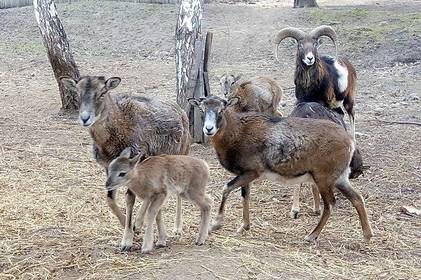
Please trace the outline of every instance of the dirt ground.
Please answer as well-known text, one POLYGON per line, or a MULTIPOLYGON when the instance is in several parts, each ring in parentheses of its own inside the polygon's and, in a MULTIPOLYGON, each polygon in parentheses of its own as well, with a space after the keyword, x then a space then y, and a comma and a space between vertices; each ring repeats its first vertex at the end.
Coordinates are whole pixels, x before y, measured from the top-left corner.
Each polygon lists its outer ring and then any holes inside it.
MULTIPOLYGON (((283 43, 281 63, 275 62, 272 41, 276 31, 286 26, 296 26, 307 30, 320 24, 330 24, 337 30, 340 40, 339 51, 356 65, 358 76, 357 117, 357 140, 367 165, 372 166, 365 176, 353 181, 353 185, 363 193, 375 236, 370 244, 364 243, 356 211, 342 196, 338 196, 337 205, 317 244, 309 244, 302 239, 317 223, 318 217, 312 215, 310 190, 303 190, 301 214, 295 221, 289 217, 292 187, 263 182, 252 187, 252 230, 238 237, 234 231, 241 221, 241 201, 238 192, 229 198, 225 228, 211 235, 205 247, 193 246, 198 224, 198 210, 188 203, 184 203, 184 237, 178 241, 170 240, 169 248, 157 249, 152 256, 140 255, 141 234, 135 237, 136 248, 128 253, 120 252, 118 246, 122 233, 116 218, 110 213, 105 201, 104 173, 91 157, 91 141, 87 131, 73 121, 55 117, 61 105, 57 87, 41 41, 31 7, 0 10, 0 279, 314 279, 421 279, 421 218, 408 216, 400 212, 400 206, 411 205, 421 209, 421 126, 384 123, 377 120, 421 122, 421 3, 416 1, 366 1, 372 5, 348 6, 327 6, 317 10, 291 9, 276 2, 241 5, 210 4, 205 6, 204 29, 214 32, 211 66, 212 92, 218 94, 217 77, 226 72, 242 72, 245 76, 264 75, 274 77, 285 89, 281 110, 287 114, 294 104, 293 84, 294 44, 283 43)), ((120 76, 123 80, 118 91, 146 92, 147 95, 175 100, 174 30, 176 13, 175 6, 128 3, 84 1, 70 4, 59 4, 58 10, 82 74, 120 76)), ((206 159, 211 167, 212 178, 208 189, 214 200, 213 216, 219 203, 222 187, 232 176, 221 168, 211 147, 193 145, 191 154, 206 159)), ((174 215, 174 201, 170 200, 166 207, 165 219, 170 233, 174 215)), ((119 203, 123 207, 123 190, 119 194, 119 203)), ((319 1, 328 4, 335 1, 319 1)))

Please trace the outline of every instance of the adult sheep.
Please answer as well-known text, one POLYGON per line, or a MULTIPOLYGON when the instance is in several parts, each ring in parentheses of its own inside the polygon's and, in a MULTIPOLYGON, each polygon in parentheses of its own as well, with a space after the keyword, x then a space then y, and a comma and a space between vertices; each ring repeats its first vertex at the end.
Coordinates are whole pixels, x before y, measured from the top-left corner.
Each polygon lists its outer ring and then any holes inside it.
MULTIPOLYGON (((84 127, 89 127, 89 131, 93 141, 93 150, 96 161, 107 170, 108 166, 113 159, 117 158, 126 147, 130 147, 132 155, 138 154, 141 150, 148 155, 171 154, 188 154, 191 141, 188 118, 185 112, 174 103, 143 96, 132 96, 124 94, 111 95, 109 91, 116 88, 121 82, 121 78, 115 77, 107 79, 103 76, 83 76, 78 81, 66 76, 60 79, 66 87, 76 89, 80 98, 79 120, 84 127)), ((107 191, 107 201, 111 210, 124 227, 125 217, 116 203, 115 198, 116 190, 107 191)), ((126 199, 135 199, 134 195, 129 189, 126 194, 126 199)), ((181 210, 181 200, 177 198, 177 211, 181 210)), ((181 228, 177 228, 174 233, 181 234, 181 228)))

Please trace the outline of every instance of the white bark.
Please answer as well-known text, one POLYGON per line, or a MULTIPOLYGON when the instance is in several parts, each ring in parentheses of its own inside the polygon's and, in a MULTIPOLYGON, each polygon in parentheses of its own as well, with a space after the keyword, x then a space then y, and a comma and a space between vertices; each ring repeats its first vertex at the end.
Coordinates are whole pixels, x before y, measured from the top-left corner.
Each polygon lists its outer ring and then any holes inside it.
POLYGON ((77 93, 65 88, 61 83, 59 79, 62 76, 69 76, 75 79, 79 79, 79 72, 73 58, 67 38, 62 24, 58 16, 55 4, 53 0, 34 0, 33 3, 35 16, 43 39, 43 42, 47 50, 48 57, 54 72, 55 77, 58 83, 62 104, 62 111, 69 113, 77 112, 78 106, 78 98, 77 93))
POLYGON ((196 41, 200 35, 201 31, 202 9, 202 2, 199 0, 181 0, 179 7, 179 11, 176 28, 176 68, 177 90, 177 102, 182 108, 186 110, 188 106, 187 97, 188 99, 187 93, 191 72, 194 60, 196 41))

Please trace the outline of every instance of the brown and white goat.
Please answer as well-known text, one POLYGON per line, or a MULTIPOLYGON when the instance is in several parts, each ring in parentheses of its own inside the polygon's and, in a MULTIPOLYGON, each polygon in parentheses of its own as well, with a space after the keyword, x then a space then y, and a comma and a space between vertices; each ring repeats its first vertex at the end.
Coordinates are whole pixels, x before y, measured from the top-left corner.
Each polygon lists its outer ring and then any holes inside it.
MULTIPOLYGON (((209 177, 209 168, 205 161, 192 157, 181 155, 166 155, 154 156, 146 158, 140 154, 130 159, 131 148, 126 148, 119 156, 111 162, 108 168, 108 176, 106 184, 107 191, 113 191, 122 185, 127 185, 129 189, 138 197, 144 199, 136 221, 136 228, 141 229, 146 213, 146 227, 143 240, 142 249, 142 253, 150 253, 153 248, 153 222, 156 218, 159 238, 156 245, 159 247, 166 246, 166 233, 160 210, 169 193, 174 193, 193 202, 199 207, 201 214, 201 218, 198 236, 196 240, 196 245, 203 245, 208 235, 208 229, 210 218, 211 204, 211 200, 206 193, 206 187, 209 177)), ((132 223, 132 215, 135 198, 126 198, 126 218, 124 235, 121 244, 121 250, 128 250, 132 247, 133 241, 134 231, 132 223)), ((181 216, 175 220, 181 221, 181 216)), ((180 211, 176 215, 181 215, 180 211)))
MULTIPOLYGON (((143 96, 128 95, 120 94, 112 96, 109 91, 116 88, 120 84, 121 78, 113 77, 106 80, 103 76, 85 76, 77 80, 67 77, 61 77, 62 83, 67 87, 78 92, 80 101, 79 118, 81 124, 85 127, 89 127, 89 131, 93 141, 93 149, 95 160, 107 170, 109 163, 118 156, 125 147, 130 147, 133 155, 138 154, 141 147, 147 146, 147 155, 172 154, 188 154, 190 145, 189 123, 186 113, 175 104, 143 96)), ((123 227, 125 218, 115 201, 116 191, 108 191, 107 196, 107 202, 112 212, 116 215, 123 227)), ((181 235, 181 228, 175 228, 176 235, 181 235)), ((133 199, 134 195, 129 191, 125 194, 133 199)), ((177 209, 181 209, 181 202, 178 198, 177 209)))
MULTIPOLYGON (((335 203, 333 188, 339 189, 352 203, 358 212, 365 239, 370 240, 372 233, 362 196, 352 188, 348 178, 349 174, 349 166, 354 149, 354 142, 347 132, 341 127, 330 121, 287 117, 289 118, 272 117, 254 112, 238 113, 226 108, 238 102, 238 98, 233 98, 228 101, 215 96, 199 99, 188 99, 191 104, 200 108, 203 113, 208 126, 212 125, 212 129, 204 128, 203 132, 210 137, 217 154, 219 161, 224 168, 237 176, 228 183, 224 189, 216 223, 212 226, 212 230, 220 228, 223 224, 226 200, 232 191, 246 185, 259 178, 266 178, 288 184, 296 184, 306 182, 311 182, 316 184, 324 203, 324 209, 318 224, 306 238, 309 242, 317 239, 330 215, 332 207, 335 203)), ((249 192, 243 196, 243 223, 239 231, 247 230, 250 226, 249 209, 249 192)))
MULTIPOLYGON (((296 104, 293 110, 289 116, 292 117, 307 118, 327 120, 331 121, 341 126, 346 130, 346 126, 343 120, 343 116, 337 112, 332 110, 321 104, 316 102, 302 102, 296 104)), ((363 172, 369 168, 369 166, 364 166, 362 156, 357 146, 355 149, 350 165, 350 173, 349 178, 351 179, 356 178, 363 174, 363 172)), ((293 204, 291 209, 290 216, 293 218, 297 218, 300 210, 299 202, 300 196, 300 186, 294 188, 293 204)), ((313 209, 315 214, 320 214, 320 196, 317 187, 312 183, 313 201, 313 209)))
POLYGON ((268 77, 257 77, 240 82, 241 75, 223 75, 220 80, 221 89, 226 98, 239 97, 241 101, 233 107, 237 112, 255 111, 279 116, 281 115, 277 109, 282 97, 282 89, 276 82, 276 81, 268 77))
POLYGON ((296 68, 294 77, 296 98, 298 102, 320 102, 332 109, 336 109, 340 112, 343 112, 340 106, 343 106, 348 114, 351 125, 351 133, 355 141, 355 109, 354 109, 356 94, 356 72, 354 67, 346 58, 333 58, 329 56, 319 56, 318 51, 320 44, 319 37, 326 36, 332 40, 336 48, 337 33, 329 26, 321 26, 314 29, 308 34, 296 28, 283 28, 277 35, 275 39, 276 50, 275 53, 278 59, 278 47, 282 40, 289 38, 294 38, 297 42, 296 68))

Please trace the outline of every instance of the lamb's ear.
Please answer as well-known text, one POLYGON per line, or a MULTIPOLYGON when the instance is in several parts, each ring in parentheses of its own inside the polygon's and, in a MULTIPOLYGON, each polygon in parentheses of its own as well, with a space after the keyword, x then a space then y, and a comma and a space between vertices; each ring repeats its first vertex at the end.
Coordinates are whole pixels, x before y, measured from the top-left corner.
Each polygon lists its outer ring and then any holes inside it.
POLYGON ((62 83, 66 89, 74 89, 76 87, 77 81, 76 81, 72 78, 68 76, 62 76, 59 78, 62 83))
POLYGON ((189 104, 195 107, 196 107, 200 108, 201 102, 202 101, 197 99, 193 97, 192 98, 188 98, 188 100, 189 104))
POLYGON ((130 164, 133 168, 134 167, 139 163, 143 162, 147 157, 145 154, 141 153, 138 154, 131 159, 130 160, 130 164))
POLYGON ((239 103, 240 101, 240 97, 236 97, 238 96, 234 97, 233 97, 228 100, 226 104, 226 107, 233 106, 239 103))
POLYGON ((105 83, 107 90, 110 90, 115 88, 120 84, 121 80, 121 78, 117 77, 112 77, 108 79, 107 79, 105 83))
POLYGON ((126 148, 120 153, 119 157, 128 158, 126 159, 130 158, 131 153, 131 149, 132 148, 128 147, 126 148))

